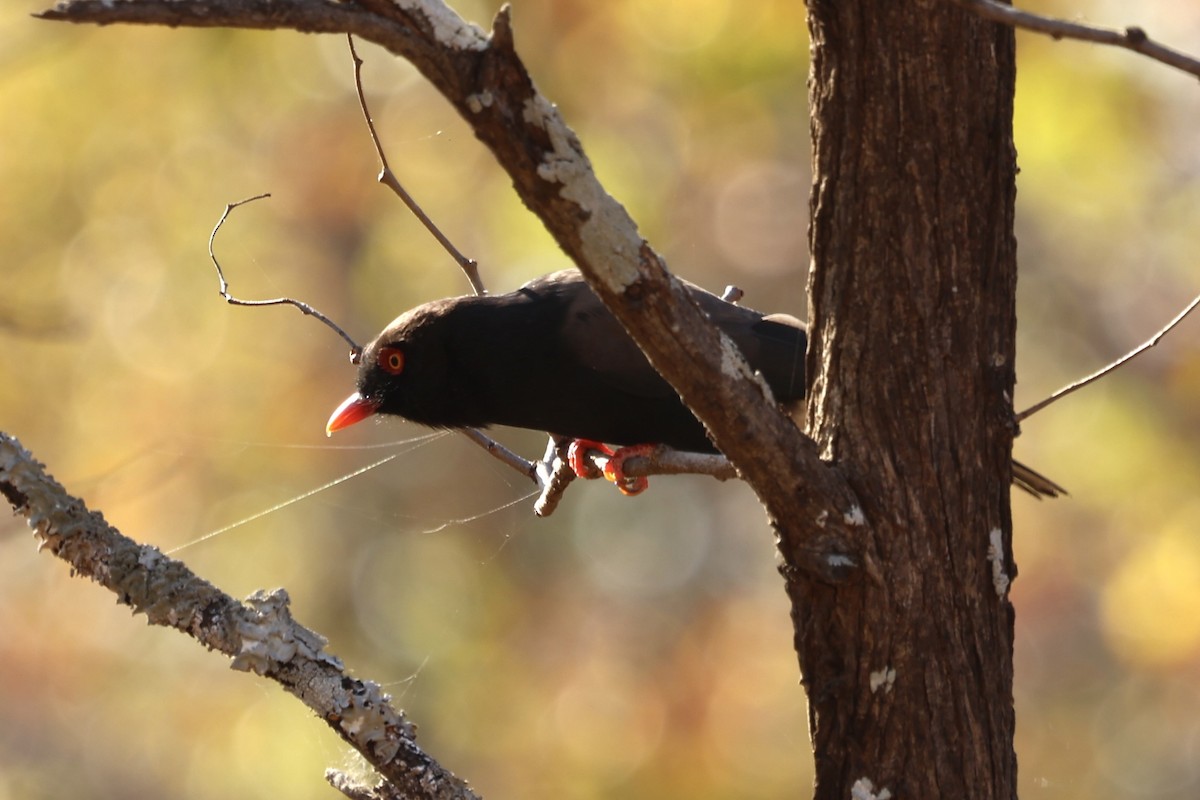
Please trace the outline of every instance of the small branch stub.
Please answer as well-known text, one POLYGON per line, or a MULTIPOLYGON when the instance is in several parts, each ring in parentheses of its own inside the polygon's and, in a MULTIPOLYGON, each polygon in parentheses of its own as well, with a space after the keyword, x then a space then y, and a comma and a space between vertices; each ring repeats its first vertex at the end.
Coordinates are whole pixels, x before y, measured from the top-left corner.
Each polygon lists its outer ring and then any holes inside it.
POLYGON ((1166 46, 1154 40, 1141 27, 1131 26, 1121 30, 1103 28, 1039 15, 993 0, 955 0, 961 5, 968 7, 983 17, 1012 27, 1046 34, 1055 40, 1072 39, 1119 47, 1133 51, 1194 76, 1200 78, 1200 59, 1166 46))

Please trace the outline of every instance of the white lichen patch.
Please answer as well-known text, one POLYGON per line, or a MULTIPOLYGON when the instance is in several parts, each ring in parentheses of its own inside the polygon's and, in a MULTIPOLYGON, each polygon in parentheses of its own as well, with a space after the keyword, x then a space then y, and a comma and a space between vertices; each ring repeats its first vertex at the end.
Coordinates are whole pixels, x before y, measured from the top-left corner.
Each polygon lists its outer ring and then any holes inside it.
POLYGON ((741 352, 729 337, 721 332, 721 370, 723 375, 734 380, 744 378, 754 382, 762 394, 770 402, 774 402, 773 394, 762 374, 751 369, 741 352))
POLYGON ((372 681, 364 681, 360 684, 362 692, 354 692, 350 703, 342 711, 340 726, 355 739, 369 746, 385 762, 391 760, 399 750, 401 744, 395 732, 403 728, 410 735, 412 730, 402 715, 397 715, 391 710, 390 697, 383 693, 379 684, 372 681))
POLYGON ((477 114, 482 112, 486 108, 490 108, 494 101, 494 98, 490 90, 484 90, 483 92, 471 94, 466 99, 466 103, 469 110, 473 113, 477 114))
POLYGON ((852 800, 890 800, 892 793, 886 788, 880 788, 877 792, 870 778, 862 777, 855 781, 851 789, 851 796, 852 800))
POLYGON ((896 669, 889 667, 884 668, 873 672, 869 674, 869 687, 872 693, 877 692, 882 687, 886 693, 891 691, 896 678, 896 669))
POLYGON ((251 671, 261 675, 270 673, 277 665, 291 662, 299 653, 309 659, 324 661, 341 669, 341 662, 335 657, 323 652, 326 640, 318 634, 294 622, 290 614, 288 593, 281 588, 270 592, 259 590, 246 599, 245 603, 253 612, 238 622, 237 632, 241 638, 239 654, 231 661, 231 668, 242 671, 251 671))
MULTIPOLYGON (((527 100, 522 112, 522 118, 528 124, 545 131, 550 139, 550 151, 543 155, 543 160, 538 169, 539 177, 546 181, 568 184, 582 172, 590 171, 590 165, 577 146, 575 137, 562 120, 555 105, 539 93, 527 100)), ((591 211, 596 206, 579 202, 585 209, 591 211)))
POLYGON ((857 505, 853 505, 850 510, 843 515, 843 520, 846 525, 853 526, 860 526, 865 525, 865 516, 861 508, 857 505))
POLYGON ((580 227, 580 240, 584 257, 593 264, 607 263, 612 269, 602 276, 608 283, 608 288, 615 293, 622 293, 640 277, 637 267, 642 240, 634 222, 625 209, 605 191, 595 176, 590 163, 582 151, 574 134, 561 118, 555 106, 539 94, 527 100, 522 113, 524 121, 545 131, 550 139, 550 150, 545 154, 537 170, 539 177, 546 181, 561 184, 560 196, 575 203, 588 214, 588 220, 580 227))
POLYGON ((992 575, 993 583, 997 596, 1001 598, 1005 597, 1010 584, 1010 580, 1005 569, 1005 557, 1002 534, 1000 528, 993 528, 989 534, 989 544, 987 554, 987 560, 992 564, 992 575))
POLYGON ((142 547, 138 554, 138 563, 140 567, 152 571, 160 568, 168 559, 156 547, 142 547))
POLYGON ((452 9, 440 0, 392 0, 396 6, 407 11, 414 11, 421 14, 428 20, 439 43, 456 49, 482 51, 488 47, 489 40, 487 35, 479 26, 464 20, 452 9))

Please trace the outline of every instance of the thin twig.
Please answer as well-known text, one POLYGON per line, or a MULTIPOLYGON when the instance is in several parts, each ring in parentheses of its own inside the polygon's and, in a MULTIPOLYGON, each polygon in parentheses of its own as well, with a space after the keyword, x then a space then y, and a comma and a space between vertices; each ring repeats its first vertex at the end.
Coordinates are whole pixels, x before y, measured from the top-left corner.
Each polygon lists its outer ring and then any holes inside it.
POLYGON ((529 461, 520 456, 489 437, 478 429, 474 428, 461 429, 461 433, 467 438, 487 451, 491 455, 537 483, 540 483, 537 470, 537 464, 529 461))
POLYGON ((539 517, 548 517, 555 510, 566 488, 576 477, 561 451, 569 440, 551 435, 542 460, 535 462, 528 461, 492 439, 478 429, 469 428, 460 430, 464 436, 487 451, 491 455, 523 475, 530 478, 543 489, 534 506, 534 514, 539 517))
POLYGON ((391 169, 377 132, 365 98, 361 75, 363 62, 356 52, 351 34, 346 35, 354 65, 354 80, 360 107, 381 165, 377 180, 392 190, 427 229, 462 269, 476 295, 485 295, 486 291, 480 276, 477 262, 463 255, 440 230, 400 183, 391 169))
POLYGON ((227 204, 220 218, 213 229, 208 244, 210 258, 218 274, 220 295, 230 304, 251 307, 277 305, 292 305, 305 314, 316 318, 339 334, 351 347, 351 362, 356 364, 363 350, 344 330, 325 315, 306 303, 287 297, 263 300, 245 300, 234 297, 228 291, 229 286, 214 251, 215 237, 233 209, 254 201, 270 197, 270 193, 264 193, 236 202, 227 204))
POLYGON ((973 10, 981 16, 1010 26, 1047 34, 1056 40, 1067 38, 1120 47, 1136 52, 1200 78, 1200 60, 1159 43, 1150 38, 1143 28, 1133 26, 1120 30, 1097 27, 1038 15, 990 0, 956 0, 954 1, 973 10))
POLYGON ((1096 372, 1062 388, 1043 400, 1016 415, 1016 421, 1020 422, 1058 400, 1114 371, 1142 353, 1158 344, 1161 339, 1181 322, 1200 304, 1200 295, 1197 295, 1186 308, 1148 340, 1122 357, 1096 372))

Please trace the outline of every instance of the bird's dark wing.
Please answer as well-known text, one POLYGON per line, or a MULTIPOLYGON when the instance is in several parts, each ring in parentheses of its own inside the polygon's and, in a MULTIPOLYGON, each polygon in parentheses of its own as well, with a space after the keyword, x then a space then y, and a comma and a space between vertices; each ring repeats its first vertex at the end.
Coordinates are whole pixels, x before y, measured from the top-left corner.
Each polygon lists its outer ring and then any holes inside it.
POLYGON ((1044 497, 1052 498, 1068 494, 1064 488, 1045 476, 1015 460, 1012 463, 1013 483, 1040 500, 1044 497))
POLYGON ((689 284, 698 303, 718 327, 732 339, 753 369, 763 375, 779 402, 788 403, 802 399, 804 392, 804 362, 806 347, 806 330, 804 324, 794 317, 786 314, 763 315, 756 311, 724 301, 714 295, 689 284))
POLYGON ((590 289, 576 272, 573 280, 562 281, 556 288, 564 304, 564 313, 559 340, 565 361, 577 363, 598 381, 634 396, 649 399, 668 399, 675 396, 674 390, 653 368, 629 335, 598 297, 590 289))
MULTIPOLYGON (((635 396, 651 399, 673 398, 676 393, 650 364, 629 335, 576 271, 564 271, 528 284, 523 291, 556 295, 564 308, 560 341, 566 357, 593 372, 597 380, 635 396)), ((731 337, 753 368, 762 373, 782 403, 799 399, 804 392, 803 363, 806 340, 803 323, 787 315, 764 316, 753 310, 729 303, 702 289, 685 281, 694 298, 715 324, 731 337)))

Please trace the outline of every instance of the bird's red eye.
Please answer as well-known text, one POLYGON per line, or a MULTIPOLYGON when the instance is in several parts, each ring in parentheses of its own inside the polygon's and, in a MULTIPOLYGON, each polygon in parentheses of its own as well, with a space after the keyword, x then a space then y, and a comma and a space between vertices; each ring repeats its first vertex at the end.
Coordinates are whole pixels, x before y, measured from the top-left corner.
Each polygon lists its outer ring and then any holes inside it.
POLYGON ((398 375, 403 372, 405 361, 404 354, 401 348, 393 346, 381 348, 377 356, 377 365, 384 371, 393 375, 398 375))

